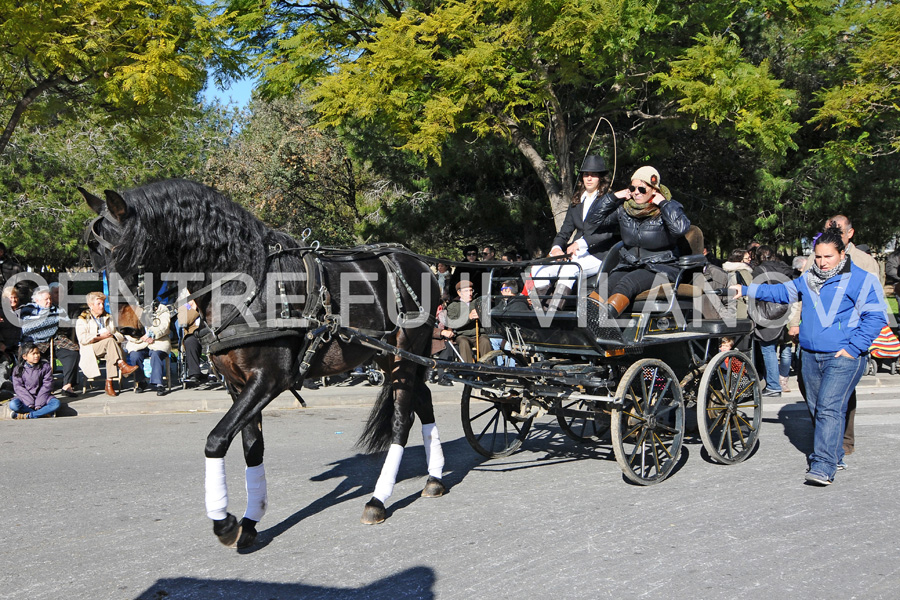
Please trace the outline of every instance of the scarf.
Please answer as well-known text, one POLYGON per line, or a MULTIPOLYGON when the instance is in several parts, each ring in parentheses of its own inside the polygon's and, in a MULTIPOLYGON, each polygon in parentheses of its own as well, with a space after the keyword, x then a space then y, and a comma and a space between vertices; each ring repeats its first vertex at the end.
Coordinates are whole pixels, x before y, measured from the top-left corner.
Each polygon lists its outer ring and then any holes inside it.
POLYGON ((659 215, 660 211, 659 207, 651 202, 648 202, 644 204, 638 204, 634 199, 630 198, 623 205, 627 214, 632 217, 638 219, 642 219, 655 217, 659 215))
POLYGON ((822 271, 814 261, 808 272, 807 277, 807 283, 813 292, 818 293, 823 284, 829 279, 841 272, 845 268, 848 256, 846 253, 843 258, 837 266, 827 271, 822 271))

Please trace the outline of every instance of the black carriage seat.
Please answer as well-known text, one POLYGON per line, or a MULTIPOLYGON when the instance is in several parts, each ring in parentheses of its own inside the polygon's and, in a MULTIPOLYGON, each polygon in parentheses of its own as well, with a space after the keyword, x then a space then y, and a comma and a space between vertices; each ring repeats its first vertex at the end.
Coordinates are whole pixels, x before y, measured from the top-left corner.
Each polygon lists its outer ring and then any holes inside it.
MULTIPOLYGON (((697 276, 702 277, 701 269, 708 263, 706 257, 702 254, 703 244, 702 232, 696 225, 692 225, 688 232, 678 240, 679 257, 677 263, 679 270, 674 283, 666 283, 641 293, 635 298, 630 307, 630 312, 655 316, 673 313, 676 303, 683 314, 693 309, 694 299, 703 296, 703 289, 700 281, 693 278, 697 276)), ((607 274, 619 263, 623 243, 620 241, 609 251, 597 277, 590 280, 591 289, 595 289, 600 276, 607 274)))

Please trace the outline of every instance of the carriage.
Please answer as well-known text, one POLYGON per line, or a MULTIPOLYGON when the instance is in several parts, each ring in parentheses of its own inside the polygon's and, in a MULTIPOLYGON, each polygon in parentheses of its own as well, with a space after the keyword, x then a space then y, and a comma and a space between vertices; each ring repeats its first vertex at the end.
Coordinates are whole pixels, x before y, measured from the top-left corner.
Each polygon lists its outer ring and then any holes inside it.
MULTIPOLYGON (((445 378, 463 385, 460 414, 466 439, 475 451, 488 458, 506 457, 521 447, 535 420, 546 414, 555 417, 563 433, 580 443, 595 443, 609 439, 625 477, 636 484, 649 485, 663 481, 677 465, 686 430, 697 431, 711 460, 723 464, 736 464, 750 457, 757 445, 762 414, 759 378, 753 362, 754 353, 751 320, 734 318, 717 298, 726 291, 705 285, 701 270, 707 261, 703 255, 683 255, 679 260, 679 274, 673 284, 665 284, 641 294, 618 322, 606 322, 599 313, 606 308, 589 295, 593 288, 617 264, 621 241, 609 252, 599 275, 589 278, 578 275, 577 293, 565 299, 564 310, 547 312, 528 307, 523 310, 499 310, 493 295, 486 334, 502 339, 503 348, 481 357, 477 365, 406 356, 417 362, 445 370, 445 378), (720 353, 718 340, 725 335, 735 340, 735 349, 720 353)), ((490 267, 484 281, 495 291, 503 279, 522 276, 533 262, 490 267)), ((394 354, 395 348, 351 331, 354 341, 394 354)))
MULTIPOLYGON (((385 460, 361 519, 364 524, 383 523, 415 415, 421 423, 428 477, 421 496, 442 497, 444 460, 430 393, 425 381, 426 368, 443 368, 448 377, 463 384, 462 409, 464 435, 476 451, 488 457, 506 456, 520 447, 537 417, 554 414, 565 432, 581 442, 597 439, 609 431, 616 457, 627 478, 645 486, 665 479, 676 466, 687 426, 686 409, 696 406, 698 431, 711 458, 727 465, 750 457, 757 445, 762 408, 757 374, 749 357, 739 350, 717 353, 717 337, 730 336, 752 356, 751 322, 709 315, 704 303, 715 297, 702 280, 703 256, 683 251, 676 280, 637 299, 628 317, 615 322, 603 318, 606 309, 590 297, 597 283, 579 275, 570 307, 547 314, 540 310, 484 310, 485 322, 507 347, 474 363, 442 361, 427 356, 440 291, 425 258, 393 244, 328 250, 269 228, 218 192, 190 181, 168 179, 121 193, 106 189, 104 199, 79 188, 96 217, 86 228, 85 237, 95 269, 111 272, 128 293, 137 288, 139 298, 156 298, 162 275, 187 284, 190 294, 180 302, 196 301, 202 322, 198 334, 234 402, 206 439, 205 502, 215 536, 225 545, 244 549, 256 543, 257 525, 268 507, 261 410, 283 391, 294 389, 305 378, 339 374, 381 356, 388 379, 380 391, 357 445, 367 452, 387 451, 385 460), (247 510, 240 520, 229 512, 224 457, 239 432, 246 462, 247 510)), ((109 284, 117 329, 141 337, 143 302, 118 298, 120 285, 109 284)), ((485 264, 489 287, 527 263, 485 264)), ((607 253, 598 281, 617 263, 620 246, 607 253)))

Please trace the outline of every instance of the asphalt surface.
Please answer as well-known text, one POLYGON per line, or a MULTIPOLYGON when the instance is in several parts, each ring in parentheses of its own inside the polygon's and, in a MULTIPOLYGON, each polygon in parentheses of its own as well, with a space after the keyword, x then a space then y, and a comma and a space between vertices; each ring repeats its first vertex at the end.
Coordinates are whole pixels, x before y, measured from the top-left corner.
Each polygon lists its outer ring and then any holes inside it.
MULTIPOLYGON (((666 481, 647 488, 626 483, 608 445, 580 445, 563 436, 553 418, 538 419, 522 450, 504 459, 484 460, 466 444, 459 419, 459 386, 434 388, 437 415, 446 457, 445 481, 450 493, 439 499, 419 498, 426 475, 420 432, 414 427, 384 524, 364 527, 358 521, 376 481, 384 455, 362 456, 354 447, 377 389, 365 386, 331 387, 302 393, 309 408, 294 408, 289 394, 270 405, 265 422, 269 505, 256 547, 239 553, 217 543, 203 507, 203 443, 229 401, 223 390, 184 390, 159 399, 128 393, 107 400, 100 392, 71 402, 69 408, 82 417, 0 422, 0 499, 5 515, 0 549, 0 599, 308 599, 638 598, 695 599, 742 598, 896 598, 900 579, 900 523, 895 517, 900 488, 893 459, 900 450, 900 376, 866 377, 858 390, 857 449, 830 488, 803 485, 804 454, 810 444, 810 420, 797 392, 766 402, 758 451, 742 464, 727 466, 710 463, 696 436, 687 437, 679 465, 666 481)), ((227 457, 230 510, 240 516, 245 500, 239 443, 227 457)))

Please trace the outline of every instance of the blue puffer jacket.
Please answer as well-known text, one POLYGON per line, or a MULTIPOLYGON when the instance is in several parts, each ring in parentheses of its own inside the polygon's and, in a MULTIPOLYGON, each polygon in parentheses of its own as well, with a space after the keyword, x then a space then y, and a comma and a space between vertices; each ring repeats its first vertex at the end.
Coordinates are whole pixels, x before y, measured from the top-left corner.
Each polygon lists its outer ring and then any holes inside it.
POLYGON ((868 351, 870 345, 887 323, 886 306, 881 285, 875 276, 854 265, 849 259, 841 273, 826 281, 817 293, 812 291, 807 282, 808 272, 795 280, 780 284, 754 284, 742 287, 743 293, 756 299, 785 304, 802 301, 801 320, 799 338, 801 348, 808 351, 836 353, 843 348, 852 355, 858 356, 868 351))

